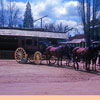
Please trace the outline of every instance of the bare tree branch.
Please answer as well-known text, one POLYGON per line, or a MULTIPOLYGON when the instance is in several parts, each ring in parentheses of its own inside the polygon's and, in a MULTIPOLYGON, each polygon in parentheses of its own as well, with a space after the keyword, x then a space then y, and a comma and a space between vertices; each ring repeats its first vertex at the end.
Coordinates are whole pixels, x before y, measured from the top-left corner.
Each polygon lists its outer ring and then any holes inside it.
POLYGON ((9 0, 8 10, 9 12, 9 27, 15 27, 16 25, 17 20, 18 18, 19 10, 20 9, 16 8, 16 2, 15 4, 14 0, 9 0))
POLYGON ((0 16, 1 14, 0 18, 1 20, 0 19, 1 25, 3 28, 5 23, 4 16, 4 4, 3 0, 0 0, 1 12, 0 16))

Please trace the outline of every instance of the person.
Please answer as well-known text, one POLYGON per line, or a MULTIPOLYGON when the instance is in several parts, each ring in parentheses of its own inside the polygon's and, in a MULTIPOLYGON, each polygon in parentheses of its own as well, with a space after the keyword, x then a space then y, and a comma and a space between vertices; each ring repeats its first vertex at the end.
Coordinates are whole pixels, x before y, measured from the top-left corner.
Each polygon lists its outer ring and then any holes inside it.
POLYGON ((99 69, 100 70, 100 54, 99 52, 98 59, 98 65, 96 66, 99 66, 98 70, 99 69))
MULTIPOLYGON (((98 57, 98 64, 99 68, 98 68, 100 71, 100 52, 99 50, 98 57)), ((100 42, 97 44, 100 45, 100 42)))

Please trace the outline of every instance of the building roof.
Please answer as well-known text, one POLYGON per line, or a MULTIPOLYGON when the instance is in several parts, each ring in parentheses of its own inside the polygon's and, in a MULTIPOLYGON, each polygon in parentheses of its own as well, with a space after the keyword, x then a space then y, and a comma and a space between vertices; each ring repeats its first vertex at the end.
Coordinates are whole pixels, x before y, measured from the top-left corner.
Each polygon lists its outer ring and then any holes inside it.
POLYGON ((83 34, 76 34, 75 36, 69 37, 69 41, 71 41, 75 39, 81 39, 85 38, 85 35, 83 34))
POLYGON ((62 39, 66 39, 66 34, 65 33, 61 33, 49 32, 33 31, 25 30, 11 29, 0 29, 0 35, 3 36, 19 36, 32 37, 36 37, 47 38, 51 38, 62 39))
MULTIPOLYGON (((95 25, 94 28, 100 28, 100 25, 95 25)), ((93 27, 94 26, 89 27, 92 29, 93 27)))
POLYGON ((75 39, 71 41, 63 42, 62 43, 62 44, 66 44, 77 43, 85 42, 85 41, 84 37, 83 39, 75 39))

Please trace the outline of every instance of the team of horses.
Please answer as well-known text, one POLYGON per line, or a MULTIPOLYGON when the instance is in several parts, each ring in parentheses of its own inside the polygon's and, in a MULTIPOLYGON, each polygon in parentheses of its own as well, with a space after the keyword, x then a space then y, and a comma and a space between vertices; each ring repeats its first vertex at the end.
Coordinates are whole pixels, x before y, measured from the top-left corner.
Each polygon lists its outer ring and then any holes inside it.
POLYGON ((76 47, 65 45, 57 46, 59 47, 49 46, 47 47, 46 50, 47 64, 50 64, 50 59, 53 55, 56 59, 57 57, 57 64, 58 66, 62 66, 62 62, 63 58, 64 57, 69 60, 73 62, 73 66, 75 70, 79 70, 79 62, 83 62, 83 67, 85 67, 87 71, 90 71, 90 66, 92 63, 92 69, 93 71, 97 71, 96 68, 96 63, 98 55, 98 53, 100 49, 100 43, 97 45, 91 45, 88 47, 84 48, 80 47, 76 47))

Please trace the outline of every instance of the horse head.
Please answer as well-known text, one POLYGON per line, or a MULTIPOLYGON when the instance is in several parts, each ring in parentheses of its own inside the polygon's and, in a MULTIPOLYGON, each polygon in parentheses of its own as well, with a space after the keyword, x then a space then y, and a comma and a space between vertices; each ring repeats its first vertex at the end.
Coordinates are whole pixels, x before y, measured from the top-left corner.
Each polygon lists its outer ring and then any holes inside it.
POLYGON ((64 55, 69 59, 71 59, 72 55, 72 51, 74 47, 66 45, 65 46, 64 51, 64 55))

